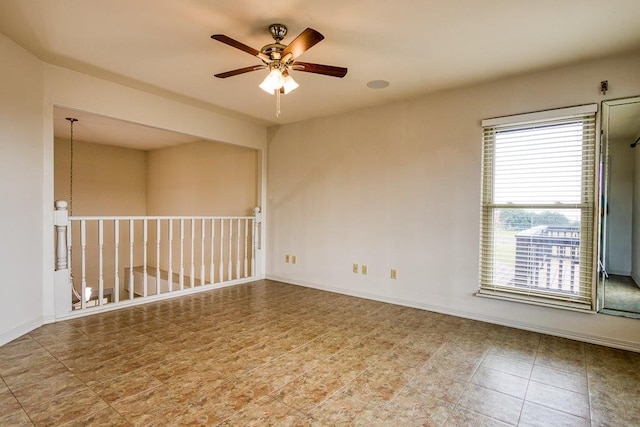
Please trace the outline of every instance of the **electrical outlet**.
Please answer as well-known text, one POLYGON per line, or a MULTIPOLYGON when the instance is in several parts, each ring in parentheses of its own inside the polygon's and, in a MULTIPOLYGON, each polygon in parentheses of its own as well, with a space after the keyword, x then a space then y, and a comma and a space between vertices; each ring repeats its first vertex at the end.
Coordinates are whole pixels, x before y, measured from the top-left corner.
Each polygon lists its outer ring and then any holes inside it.
POLYGON ((396 269, 391 269, 391 276, 390 274, 391 279, 397 279, 398 270, 396 269))
POLYGON ((359 272, 359 268, 358 264, 355 264, 354 262, 352 269, 353 273, 357 273, 356 274, 359 272))
POLYGON ((363 275, 367 275, 368 271, 368 269, 367 265, 362 265, 361 268, 361 272, 363 275))
POLYGON ((291 258, 291 262, 292 264, 296 264, 297 262, 297 257, 294 255, 292 255, 291 258))
POLYGON ((285 263, 290 263, 290 255, 285 255, 285 263))

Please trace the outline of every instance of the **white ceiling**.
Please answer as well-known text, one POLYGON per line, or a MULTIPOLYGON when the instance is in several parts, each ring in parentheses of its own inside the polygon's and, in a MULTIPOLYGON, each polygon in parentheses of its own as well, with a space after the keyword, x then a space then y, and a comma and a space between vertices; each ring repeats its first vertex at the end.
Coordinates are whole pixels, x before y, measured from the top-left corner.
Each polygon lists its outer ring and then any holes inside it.
POLYGON ((536 1, 488 0, 178 0, 1 0, 0 5, 0 31, 44 61, 215 110, 242 116, 266 125, 292 122, 420 96, 431 92, 640 49, 640 0, 540 0, 536 1), (288 43, 308 26, 317 30, 326 38, 298 58, 303 61, 348 67, 348 74, 342 79, 301 72, 292 73, 301 87, 282 99, 282 116, 275 119, 275 97, 266 94, 257 87, 267 72, 257 71, 225 79, 214 78, 212 74, 261 63, 258 58, 209 38, 212 34, 221 33, 257 49, 273 41, 266 27, 276 22, 288 25, 289 33, 282 43, 288 43), (384 89, 369 89, 365 83, 376 79, 389 80, 390 86, 384 89))
POLYGON ((70 139, 71 125, 67 118, 78 119, 73 125, 74 140, 122 147, 140 150, 149 150, 199 141, 201 138, 155 128, 76 110, 58 107, 54 109, 54 135, 58 138, 70 139))

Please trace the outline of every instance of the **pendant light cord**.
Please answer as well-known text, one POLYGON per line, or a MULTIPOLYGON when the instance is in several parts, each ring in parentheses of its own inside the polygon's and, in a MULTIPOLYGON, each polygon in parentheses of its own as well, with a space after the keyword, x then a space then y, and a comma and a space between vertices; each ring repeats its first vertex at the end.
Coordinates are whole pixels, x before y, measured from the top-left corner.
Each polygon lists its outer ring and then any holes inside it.
MULTIPOLYGON (((78 122, 78 119, 70 117, 65 118, 70 122, 70 164, 69 187, 69 207, 68 205, 69 216, 72 216, 73 208, 73 186, 74 152, 74 122, 78 122)), ((69 281, 73 294, 81 304, 83 299, 79 292, 76 289, 74 285, 72 262, 72 245, 69 245, 68 251, 69 273, 69 281)))
POLYGON ((72 215, 73 209, 73 186, 74 152, 74 139, 73 128, 74 122, 78 122, 78 119, 69 117, 65 118, 70 122, 70 173, 69 186, 70 184, 69 191, 69 215, 72 215))

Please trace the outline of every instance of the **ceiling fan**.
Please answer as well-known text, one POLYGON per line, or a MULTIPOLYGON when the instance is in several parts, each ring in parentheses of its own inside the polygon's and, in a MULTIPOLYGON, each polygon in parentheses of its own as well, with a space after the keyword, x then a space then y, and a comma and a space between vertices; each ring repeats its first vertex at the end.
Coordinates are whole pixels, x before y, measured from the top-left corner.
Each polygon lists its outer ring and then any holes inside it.
POLYGON ((263 64, 246 67, 216 74, 216 78, 226 78, 258 70, 268 69, 269 73, 259 87, 269 94, 287 94, 299 86, 290 75, 290 71, 300 71, 342 78, 347 74, 347 68, 298 61, 296 59, 307 50, 324 39, 324 35, 313 29, 307 28, 288 45, 280 43, 287 33, 287 27, 282 24, 271 24, 268 29, 276 43, 268 44, 257 50, 227 36, 222 34, 213 34, 211 38, 243 51, 260 59, 263 64))

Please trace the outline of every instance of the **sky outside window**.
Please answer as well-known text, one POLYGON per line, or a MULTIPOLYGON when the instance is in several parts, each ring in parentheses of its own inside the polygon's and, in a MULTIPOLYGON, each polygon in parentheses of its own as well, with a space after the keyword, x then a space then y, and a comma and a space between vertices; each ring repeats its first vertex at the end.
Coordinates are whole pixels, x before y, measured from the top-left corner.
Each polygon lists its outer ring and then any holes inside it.
POLYGON ((583 125, 579 122, 521 129, 499 131, 495 137, 494 204, 521 204, 525 205, 548 204, 569 204, 573 205, 581 203, 582 153, 583 125))

